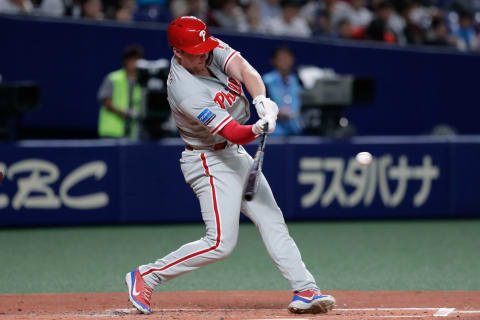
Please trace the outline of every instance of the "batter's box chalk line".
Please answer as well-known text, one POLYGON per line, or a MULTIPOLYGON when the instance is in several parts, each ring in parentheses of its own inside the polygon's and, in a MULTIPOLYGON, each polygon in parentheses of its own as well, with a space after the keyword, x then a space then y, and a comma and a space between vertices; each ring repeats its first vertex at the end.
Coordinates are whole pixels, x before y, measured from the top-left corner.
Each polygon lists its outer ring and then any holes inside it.
POLYGON ((451 313, 455 311, 455 308, 441 308, 433 315, 436 317, 446 317, 451 314, 451 313))
MULTIPOLYGON (((441 308, 420 308, 415 308, 335 308, 330 312, 340 312, 345 313, 361 311, 366 312, 370 311, 374 312, 391 311, 404 311, 402 312, 418 311, 422 312, 431 311, 429 316, 440 317, 447 317, 453 314, 480 314, 480 310, 457 310, 454 308, 439 307, 441 308)), ((165 308, 163 309, 154 309, 153 312, 224 312, 247 311, 280 311, 284 309, 272 308, 209 308, 165 308)), ((96 312, 89 313, 89 316, 105 317, 110 316, 123 316, 131 314, 139 314, 138 310, 134 308, 124 308, 122 309, 112 309, 101 312, 96 312)), ((425 314, 419 315, 411 314, 413 315, 363 315, 363 317, 370 318, 419 318, 427 316, 425 314)), ((309 318, 285 318, 280 316, 273 318, 251 319, 254 320, 309 320, 309 318)))

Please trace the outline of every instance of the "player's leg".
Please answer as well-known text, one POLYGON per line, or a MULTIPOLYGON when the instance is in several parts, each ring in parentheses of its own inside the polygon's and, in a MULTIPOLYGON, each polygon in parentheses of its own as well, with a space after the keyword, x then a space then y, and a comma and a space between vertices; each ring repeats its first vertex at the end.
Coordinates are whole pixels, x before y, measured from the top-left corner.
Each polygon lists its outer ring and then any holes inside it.
POLYGON ((145 286, 148 299, 139 298, 139 304, 131 294, 137 292, 134 280, 130 281, 129 289, 130 299, 135 306, 144 313, 152 312, 149 308, 150 294, 149 290, 154 288, 161 283, 208 264, 227 257, 235 247, 238 235, 238 227, 242 189, 240 185, 234 157, 229 157, 227 150, 223 152, 208 152, 202 153, 194 151, 184 153, 181 160, 183 172, 186 180, 191 186, 200 201, 202 216, 206 226, 206 236, 199 240, 184 245, 177 250, 152 263, 141 266, 127 277, 127 285, 130 278, 139 280, 140 287, 145 286), (148 304, 148 308, 143 308, 144 304, 148 304))
POLYGON ((257 193, 252 201, 243 201, 242 206, 242 210, 255 224, 260 233, 267 250, 274 261, 284 276, 289 282, 294 291, 301 291, 310 289, 314 290, 318 289, 314 278, 305 266, 302 260, 300 252, 296 244, 289 234, 284 220, 283 215, 274 198, 270 188, 263 174, 260 174, 257 193))
MULTIPOLYGON (((267 250, 284 277, 288 280, 295 293, 294 299, 290 305, 289 310, 296 313, 311 313, 326 312, 332 308, 335 302, 334 297, 321 295, 314 278, 303 263, 299 249, 289 234, 282 213, 275 200, 269 185, 262 173, 261 173, 257 192, 253 200, 248 202, 243 200, 242 205, 242 210, 256 225, 261 235, 267 250)), ((251 157, 247 156, 248 162, 252 162, 251 157)))

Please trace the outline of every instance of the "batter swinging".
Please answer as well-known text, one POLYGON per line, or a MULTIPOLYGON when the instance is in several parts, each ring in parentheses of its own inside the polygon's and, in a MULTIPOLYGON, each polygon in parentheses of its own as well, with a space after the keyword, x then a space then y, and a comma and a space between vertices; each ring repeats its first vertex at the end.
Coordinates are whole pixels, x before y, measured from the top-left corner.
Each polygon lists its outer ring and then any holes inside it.
POLYGON ((227 257, 233 250, 237 241, 240 211, 250 218, 257 226, 267 250, 282 274, 289 282, 294 292, 294 297, 288 308, 292 313, 317 313, 331 311, 336 301, 331 295, 321 295, 314 279, 303 263, 299 250, 289 234, 281 211, 278 207, 265 177, 261 175, 257 193, 253 201, 245 202, 242 196, 244 184, 253 160, 241 146, 252 141, 261 133, 265 123, 269 124, 269 133, 274 130, 278 109, 277 105, 265 96, 265 87, 260 76, 240 54, 221 41, 211 36, 205 24, 195 17, 181 17, 172 21, 168 28, 168 42, 174 54, 167 83, 169 103, 182 139, 186 146, 180 161, 182 171, 186 181, 192 188, 200 202, 202 216, 206 226, 206 236, 199 240, 184 245, 177 250, 152 263, 141 266, 126 275, 130 301, 142 313, 151 313, 150 300, 153 289, 164 282, 208 264, 227 257), (254 125, 244 125, 250 117, 250 105, 243 91, 242 82, 253 98, 253 102, 260 118, 254 125))

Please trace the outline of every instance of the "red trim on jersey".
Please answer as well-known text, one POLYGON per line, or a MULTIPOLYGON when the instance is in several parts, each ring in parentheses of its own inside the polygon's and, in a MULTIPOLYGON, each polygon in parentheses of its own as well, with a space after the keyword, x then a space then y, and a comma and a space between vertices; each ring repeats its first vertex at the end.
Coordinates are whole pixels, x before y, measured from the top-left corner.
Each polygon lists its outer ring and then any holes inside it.
POLYGON ((207 249, 202 250, 191 254, 173 262, 159 269, 152 269, 140 275, 143 277, 153 272, 163 271, 171 267, 188 259, 216 249, 219 246, 221 237, 220 219, 219 214, 216 196, 216 192, 213 179, 215 179, 211 175, 207 164, 205 154, 201 153, 201 157, 205 170, 205 174, 210 177, 210 183, 212 191, 212 198, 215 215, 216 224, 217 228, 217 234, 216 241, 215 245, 207 249))
POLYGON ((211 132, 213 134, 214 134, 219 130, 221 130, 226 123, 226 121, 232 120, 231 116, 230 115, 228 116, 217 125, 211 132))
POLYGON ((228 72, 226 71, 229 61, 234 55, 238 53, 238 51, 234 51, 234 53, 233 51, 227 59, 224 65, 224 73, 228 72))
POLYGON ((252 131, 253 125, 241 125, 233 119, 226 125, 225 125, 223 129, 218 132, 218 134, 235 144, 239 144, 243 145, 247 144, 252 141, 255 140, 256 136, 252 131))

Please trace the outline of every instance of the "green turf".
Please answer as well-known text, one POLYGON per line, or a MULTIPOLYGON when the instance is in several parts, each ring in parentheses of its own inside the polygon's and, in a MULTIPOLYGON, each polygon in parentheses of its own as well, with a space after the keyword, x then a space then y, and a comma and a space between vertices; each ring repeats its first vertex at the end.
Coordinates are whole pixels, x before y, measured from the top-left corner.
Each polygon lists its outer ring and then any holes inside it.
MULTIPOLYGON (((480 220, 444 220, 438 221, 341 222, 289 223, 289 230, 300 248, 304 261, 322 288, 340 290, 480 290, 480 220)), ((198 239, 203 235, 203 224, 190 225, 99 227, 0 230, 0 293, 69 292, 124 291, 125 287, 123 282, 125 273, 139 265, 159 258, 186 242, 198 239)), ((242 224, 237 248, 229 258, 173 280, 163 285, 159 290, 288 290, 289 286, 268 256, 256 229, 250 224, 242 224)))

